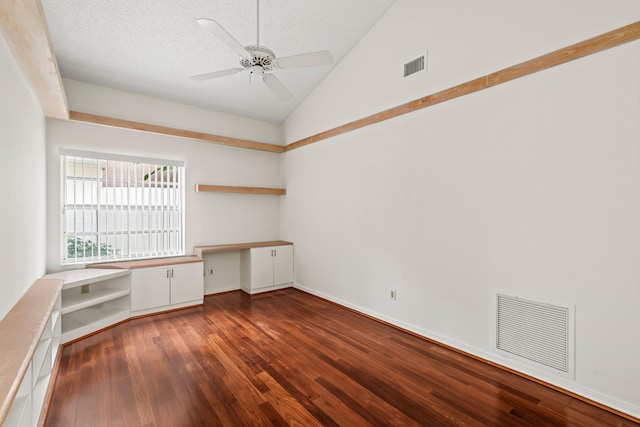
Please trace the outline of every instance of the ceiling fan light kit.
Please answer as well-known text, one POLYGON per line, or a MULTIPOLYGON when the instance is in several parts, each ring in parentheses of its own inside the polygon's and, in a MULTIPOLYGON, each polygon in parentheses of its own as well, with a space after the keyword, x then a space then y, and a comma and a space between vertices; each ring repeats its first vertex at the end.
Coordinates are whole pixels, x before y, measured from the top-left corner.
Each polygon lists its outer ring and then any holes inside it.
POLYGON ((243 46, 216 21, 204 18, 198 19, 197 23, 208 30, 222 42, 239 55, 241 68, 233 68, 191 76, 191 80, 198 81, 209 80, 239 73, 245 71, 249 71, 251 77, 255 75, 261 76, 264 83, 280 100, 284 101, 293 98, 293 94, 286 87, 276 76, 273 72, 275 68, 280 69, 299 68, 329 65, 333 64, 333 55, 328 51, 319 51, 278 58, 272 50, 259 44, 259 0, 257 0, 257 43, 253 45, 243 46))
POLYGON ((251 58, 243 57, 240 60, 241 65, 246 68, 251 68, 255 66, 259 66, 266 71, 272 71, 272 64, 275 58, 274 52, 267 48, 259 45, 249 45, 244 48, 251 54, 251 58))

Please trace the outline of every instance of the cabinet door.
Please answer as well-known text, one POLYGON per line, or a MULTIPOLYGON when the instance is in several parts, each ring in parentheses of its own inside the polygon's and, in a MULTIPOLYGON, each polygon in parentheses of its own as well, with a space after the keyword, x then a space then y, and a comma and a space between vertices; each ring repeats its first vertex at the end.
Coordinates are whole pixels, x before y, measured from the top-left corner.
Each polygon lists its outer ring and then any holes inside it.
POLYGON ((203 299, 204 291, 203 263, 199 262, 198 263, 184 264, 171 267, 170 271, 171 281, 171 304, 175 304, 203 299))
POLYGON ((275 252, 274 263, 274 285, 278 285, 293 282, 293 248, 292 244, 287 246, 282 246, 274 248, 275 252))
POLYGON ((170 284, 168 276, 170 272, 168 268, 162 267, 153 267, 149 268, 134 269, 131 274, 132 278, 131 283, 131 310, 135 311, 158 307, 165 306, 170 304, 170 284))
POLYGON ((266 287, 273 285, 273 252, 276 248, 270 247, 264 248, 254 248, 250 250, 251 256, 251 289, 254 289, 266 287))

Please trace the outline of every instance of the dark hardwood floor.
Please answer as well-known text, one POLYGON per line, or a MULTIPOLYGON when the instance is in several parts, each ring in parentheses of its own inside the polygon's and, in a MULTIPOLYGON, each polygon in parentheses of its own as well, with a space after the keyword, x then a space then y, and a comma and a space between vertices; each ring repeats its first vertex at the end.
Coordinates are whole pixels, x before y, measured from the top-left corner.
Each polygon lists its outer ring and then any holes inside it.
POLYGON ((638 426, 630 421, 540 385, 387 326, 296 290, 289 289, 251 297, 239 291, 205 298, 205 306, 130 321, 65 347, 46 426, 253 426, 276 425, 307 426, 410 426, 485 425, 508 426, 638 426))

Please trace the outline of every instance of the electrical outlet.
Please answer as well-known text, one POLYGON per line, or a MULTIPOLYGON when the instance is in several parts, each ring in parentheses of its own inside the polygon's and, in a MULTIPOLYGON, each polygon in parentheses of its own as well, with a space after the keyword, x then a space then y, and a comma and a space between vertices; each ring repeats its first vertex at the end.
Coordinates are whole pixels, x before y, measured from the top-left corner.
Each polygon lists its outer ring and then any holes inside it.
POLYGON ((395 301, 396 299, 396 291, 395 289, 390 291, 390 299, 395 301))
POLYGON ((209 268, 208 270, 208 274, 209 276, 213 276, 214 274, 214 270, 213 268, 209 268))

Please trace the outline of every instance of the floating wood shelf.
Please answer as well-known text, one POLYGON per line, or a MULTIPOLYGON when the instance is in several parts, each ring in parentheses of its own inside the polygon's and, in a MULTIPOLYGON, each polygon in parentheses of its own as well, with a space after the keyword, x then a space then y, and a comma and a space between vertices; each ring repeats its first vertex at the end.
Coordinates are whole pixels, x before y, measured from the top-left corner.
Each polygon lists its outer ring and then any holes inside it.
POLYGON ((282 188, 247 187, 214 185, 195 184, 195 192, 222 192, 233 193, 256 194, 279 195, 286 195, 286 189, 282 188))

